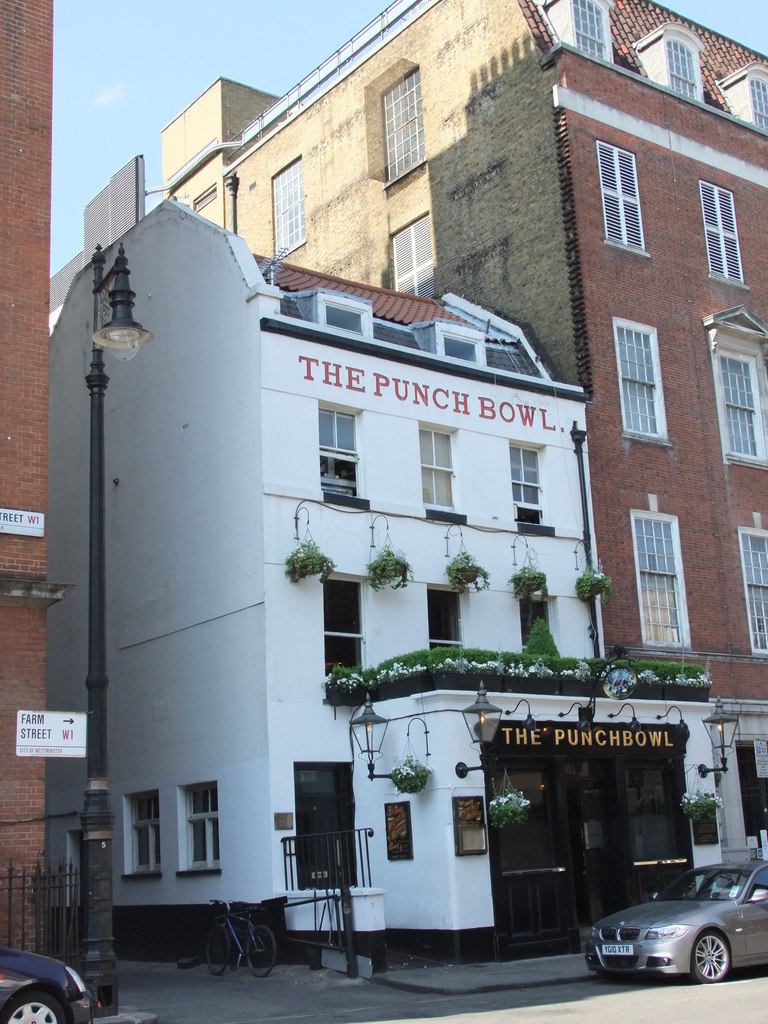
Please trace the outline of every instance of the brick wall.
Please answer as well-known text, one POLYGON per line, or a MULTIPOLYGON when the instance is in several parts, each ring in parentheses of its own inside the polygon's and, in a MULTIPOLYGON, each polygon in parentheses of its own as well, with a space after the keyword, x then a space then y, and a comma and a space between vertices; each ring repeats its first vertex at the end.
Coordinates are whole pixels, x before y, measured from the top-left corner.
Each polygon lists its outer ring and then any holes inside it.
MULTIPOLYGON (((0 507, 45 512, 47 483, 48 313, 53 0, 10 0, 4 4, 0 32, 0 294, 0 507)), ((0 867, 12 860, 19 866, 32 863, 42 855, 44 830, 44 761, 15 757, 15 720, 18 707, 45 707, 45 610, 0 601, 0 692, 3 710, 0 716, 0 867)), ((24 580, 46 579, 46 539, 0 534, 0 576, 24 580)))

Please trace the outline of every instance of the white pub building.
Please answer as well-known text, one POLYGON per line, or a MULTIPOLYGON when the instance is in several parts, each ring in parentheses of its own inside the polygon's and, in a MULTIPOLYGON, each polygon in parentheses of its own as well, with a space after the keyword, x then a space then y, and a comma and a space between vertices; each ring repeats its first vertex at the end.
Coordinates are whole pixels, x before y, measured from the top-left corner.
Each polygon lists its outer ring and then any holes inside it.
MULTIPOLYGON (((345 947, 334 926, 338 892, 349 889, 357 964, 382 970, 387 946, 436 958, 477 960, 578 950, 579 929, 603 912, 644 897, 684 864, 720 859, 718 829, 695 836, 679 805, 685 789, 714 787, 695 770, 713 757, 702 719, 708 714, 706 678, 679 664, 651 671, 601 649, 600 600, 576 588, 586 568, 600 568, 592 531, 583 392, 553 379, 518 327, 451 294, 440 301, 363 286, 253 256, 244 242, 175 203, 164 203, 124 236, 137 317, 155 336, 129 363, 109 360, 106 405, 106 505, 109 781, 113 813, 114 928, 117 953, 168 959, 203 953, 214 899, 262 902, 284 925, 282 956, 302 950, 291 938, 345 947), (528 801, 514 824, 500 824, 491 801, 512 789, 528 801)), ((49 567, 52 577, 76 585, 49 613, 49 709, 86 708, 88 469, 88 371, 94 326, 91 272, 87 267, 75 280, 52 335, 49 567)), ((72 759, 49 770, 48 855, 78 861, 84 765, 72 759)))

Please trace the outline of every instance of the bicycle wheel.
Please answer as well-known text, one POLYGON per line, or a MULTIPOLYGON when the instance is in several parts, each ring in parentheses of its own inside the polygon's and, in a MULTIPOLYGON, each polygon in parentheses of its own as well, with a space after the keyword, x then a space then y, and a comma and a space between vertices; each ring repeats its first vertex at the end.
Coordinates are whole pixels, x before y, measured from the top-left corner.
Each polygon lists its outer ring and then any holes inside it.
POLYGON ((223 922, 214 926, 208 937, 206 949, 206 956, 209 969, 213 975, 220 975, 225 971, 230 959, 231 941, 228 928, 223 922))
POLYGON ((265 925, 255 925, 249 935, 246 948, 246 959, 253 974, 258 977, 267 977, 275 963, 277 950, 275 936, 269 927, 265 925))

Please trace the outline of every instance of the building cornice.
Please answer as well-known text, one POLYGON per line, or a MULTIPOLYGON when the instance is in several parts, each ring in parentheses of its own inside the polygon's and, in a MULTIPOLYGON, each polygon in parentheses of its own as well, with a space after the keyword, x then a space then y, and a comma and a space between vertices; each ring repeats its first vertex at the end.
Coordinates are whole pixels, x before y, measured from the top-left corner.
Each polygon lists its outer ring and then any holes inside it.
POLYGON ((73 584, 60 584, 39 580, 27 579, 20 577, 0 577, 0 606, 15 606, 33 608, 46 608, 64 598, 71 588, 73 584))

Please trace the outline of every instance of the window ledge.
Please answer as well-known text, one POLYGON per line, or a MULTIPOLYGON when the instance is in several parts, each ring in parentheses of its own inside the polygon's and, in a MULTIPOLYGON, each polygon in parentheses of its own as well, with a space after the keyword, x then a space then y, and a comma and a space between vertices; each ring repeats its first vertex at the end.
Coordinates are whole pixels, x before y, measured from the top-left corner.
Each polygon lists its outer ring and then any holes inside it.
POLYGON ((768 469, 768 461, 741 456, 731 453, 726 453, 726 463, 746 467, 764 471, 768 469))
POLYGON ((462 525, 467 525, 467 515, 461 514, 447 510, 436 509, 432 508, 425 508, 425 518, 428 520, 438 521, 462 525))
POLYGON ((651 259, 650 254, 646 249, 643 249, 623 243, 618 242, 612 239, 604 238, 604 244, 609 247, 647 259, 651 259))
POLYGON ((749 286, 744 281, 716 274, 710 272, 708 276, 711 281, 731 285, 745 291, 750 291, 749 286))
POLYGON ((516 529, 519 534, 524 534, 544 536, 555 536, 555 527, 546 525, 522 522, 516 522, 516 529))
POLYGON ((326 503, 355 508, 366 511, 370 511, 370 500, 356 496, 335 492, 323 491, 323 501, 326 503))
POLYGON ((388 181, 383 184, 383 189, 385 192, 392 187, 401 183, 412 174, 416 171, 426 166, 428 162, 426 156, 422 160, 417 163, 412 165, 396 177, 388 181))
POLYGON ((193 868, 176 871, 176 877, 190 877, 204 875, 221 875, 222 871, 220 867, 213 867, 211 868, 193 868))
POLYGON ((136 872, 125 873, 121 875, 121 880, 128 881, 133 881, 145 879, 162 879, 162 871, 134 871, 136 872))
POLYGON ((673 446, 667 437, 657 436, 630 431, 626 429, 622 431, 622 437, 631 441, 639 441, 657 445, 664 447, 672 448, 673 446))

